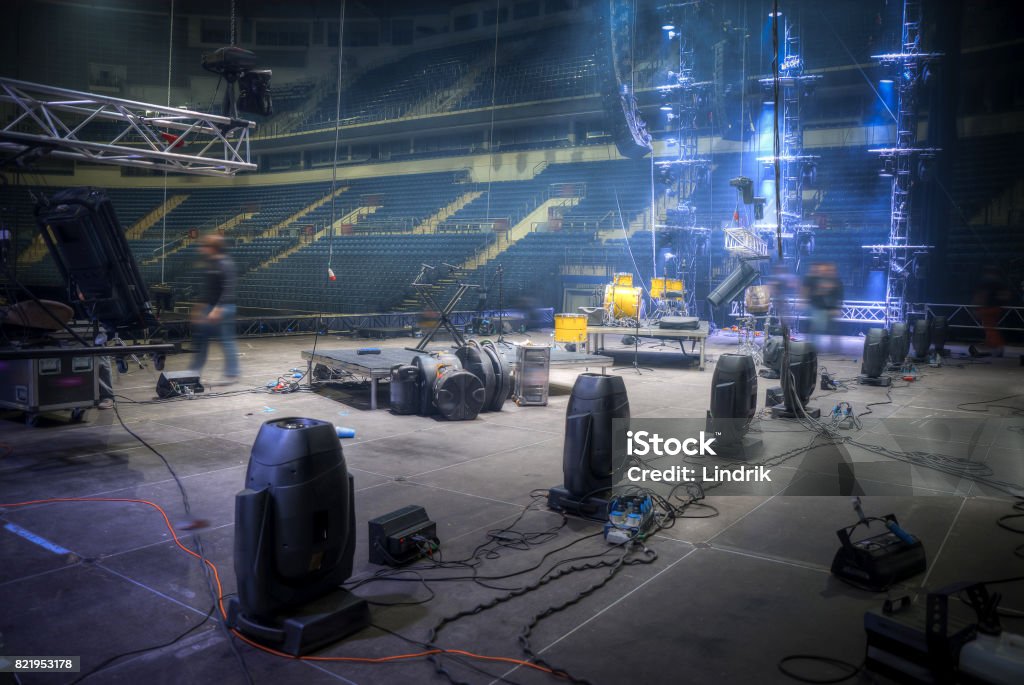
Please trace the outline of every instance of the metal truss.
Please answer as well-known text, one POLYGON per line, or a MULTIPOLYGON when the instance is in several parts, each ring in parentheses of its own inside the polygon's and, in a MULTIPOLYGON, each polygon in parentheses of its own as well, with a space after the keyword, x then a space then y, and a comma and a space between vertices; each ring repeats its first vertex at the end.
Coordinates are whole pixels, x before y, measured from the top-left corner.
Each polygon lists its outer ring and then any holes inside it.
MULTIPOLYGON (((236 334, 243 337, 274 337, 288 335, 303 335, 332 333, 355 334, 362 330, 410 328, 416 327, 424 316, 424 312, 398 312, 394 313, 352 314, 309 314, 254 316, 241 316, 236 318, 236 334)), ((162 321, 159 332, 168 340, 185 340, 191 337, 191 321, 187 319, 162 321)), ((497 319, 499 314, 498 310, 460 311, 451 313, 450 318, 456 326, 465 326, 477 317, 497 319)), ((540 322, 546 325, 553 325, 554 315, 552 308, 537 311, 540 322)), ((503 319, 525 318, 524 313, 518 310, 504 310, 501 315, 503 319)))
MULTIPOLYGON (((882 301, 871 301, 845 300, 842 305, 837 321, 852 323, 879 323, 883 328, 886 324, 886 303, 882 301)), ((789 312, 800 312, 792 318, 804 319, 811 318, 805 311, 807 307, 805 299, 789 299, 787 303, 789 312)), ((731 315, 735 317, 745 316, 744 304, 739 300, 731 302, 731 315)))
POLYGON ((906 313, 906 291, 908 280, 912 277, 914 261, 919 254, 909 243, 911 239, 911 194, 913 186, 913 163, 915 159, 932 157, 939 151, 934 148, 917 148, 917 94, 921 73, 926 63, 939 57, 941 53, 926 53, 921 51, 921 0, 903 0, 902 52, 874 55, 873 59, 894 68, 898 99, 896 118, 896 141, 893 147, 874 150, 882 158, 884 173, 892 175, 889 243, 886 247, 889 257, 886 290, 888 321, 902 321, 906 313))
MULTIPOLYGON (((979 315, 979 311, 982 307, 974 305, 927 303, 910 305, 915 312, 922 312, 932 316, 946 316, 948 327, 978 329, 984 328, 979 315)), ((1024 307, 1002 307, 1002 315, 996 325, 998 329, 1005 331, 1024 331, 1024 307)))
POLYGON ((0 77, 0 101, 8 105, 7 121, 0 129, 0 149, 18 156, 38 150, 60 157, 82 161, 207 176, 231 176, 240 171, 254 171, 258 166, 250 162, 249 131, 255 127, 255 122, 71 90, 0 77))
MULTIPOLYGON (((801 121, 801 104, 806 94, 812 90, 821 76, 804 74, 804 62, 800 53, 799 33, 795 24, 784 18, 784 55, 779 67, 779 84, 782 97, 780 117, 782 123, 780 153, 778 158, 780 178, 774 180, 780 187, 781 205, 781 216, 778 220, 784 234, 792 237, 815 232, 816 226, 803 223, 803 188, 804 172, 816 162, 818 155, 803 154, 803 129, 801 121)), ((774 88, 774 78, 764 78, 759 81, 763 88, 774 88)), ((774 165, 776 157, 758 157, 759 162, 774 165)), ((787 251, 791 257, 797 254, 797 245, 789 240, 790 247, 787 251)))
POLYGON ((742 257, 763 257, 768 255, 768 246, 763 239, 756 235, 746 228, 725 228, 724 232, 725 242, 725 250, 731 254, 742 257))

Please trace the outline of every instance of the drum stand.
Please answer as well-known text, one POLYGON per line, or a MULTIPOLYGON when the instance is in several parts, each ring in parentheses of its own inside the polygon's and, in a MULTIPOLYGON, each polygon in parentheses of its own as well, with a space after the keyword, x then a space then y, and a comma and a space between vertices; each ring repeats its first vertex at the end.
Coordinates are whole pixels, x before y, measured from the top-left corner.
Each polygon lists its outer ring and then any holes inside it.
POLYGON ((640 323, 643 313, 643 303, 642 296, 638 298, 637 316, 635 318, 634 343, 634 353, 632 365, 627 367, 616 367, 612 369, 614 371, 622 369, 631 369, 639 375, 643 375, 642 371, 654 371, 654 369, 649 367, 639 367, 638 358, 640 323))

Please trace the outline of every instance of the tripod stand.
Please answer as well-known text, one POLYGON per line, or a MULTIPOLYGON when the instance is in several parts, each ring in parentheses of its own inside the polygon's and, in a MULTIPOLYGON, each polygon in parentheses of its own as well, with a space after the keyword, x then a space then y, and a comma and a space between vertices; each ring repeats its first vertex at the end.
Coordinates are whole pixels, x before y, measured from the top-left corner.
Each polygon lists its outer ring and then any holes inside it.
MULTIPOLYGON (((643 312, 642 290, 638 290, 636 316, 634 322, 634 352, 632 365, 625 367, 614 367, 613 371, 624 369, 631 369, 639 375, 643 375, 643 371, 653 371, 653 368, 640 366, 638 354, 639 344, 640 322, 643 312)), ((613 302, 613 311, 615 306, 613 302)))

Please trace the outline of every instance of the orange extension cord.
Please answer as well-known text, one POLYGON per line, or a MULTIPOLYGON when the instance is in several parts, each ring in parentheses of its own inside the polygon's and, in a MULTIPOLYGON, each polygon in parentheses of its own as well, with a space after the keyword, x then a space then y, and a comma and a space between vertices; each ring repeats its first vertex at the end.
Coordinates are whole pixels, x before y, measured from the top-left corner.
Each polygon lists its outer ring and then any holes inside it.
MULTIPOLYGON (((295 656, 269 648, 251 640, 236 630, 232 629, 232 634, 245 643, 264 652, 289 659, 323 662, 347 662, 377 664, 428 657, 434 655, 445 654, 461 656, 484 661, 505 663, 529 668, 558 677, 553 670, 528 661, 507 657, 489 656, 458 649, 432 649, 420 652, 371 658, 365 657, 320 656, 295 656)), ((148 500, 123 498, 52 498, 8 504, 0 504, 0 508, 13 508, 44 504, 74 502, 115 502, 141 504, 152 508, 159 512, 176 545, 183 551, 207 564, 212 571, 217 589, 219 606, 222 617, 226 619, 226 612, 223 601, 223 589, 216 565, 185 546, 178 537, 164 509, 157 504, 148 500)))

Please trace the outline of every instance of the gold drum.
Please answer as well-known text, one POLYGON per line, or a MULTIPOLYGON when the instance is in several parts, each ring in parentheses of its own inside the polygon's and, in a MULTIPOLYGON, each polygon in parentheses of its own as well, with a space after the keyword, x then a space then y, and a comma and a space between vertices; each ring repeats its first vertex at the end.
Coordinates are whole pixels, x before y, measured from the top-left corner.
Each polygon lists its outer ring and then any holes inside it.
POLYGON ((763 285, 747 287, 745 293, 745 308, 748 313, 755 314, 765 314, 769 311, 770 305, 770 292, 768 287, 763 285))

